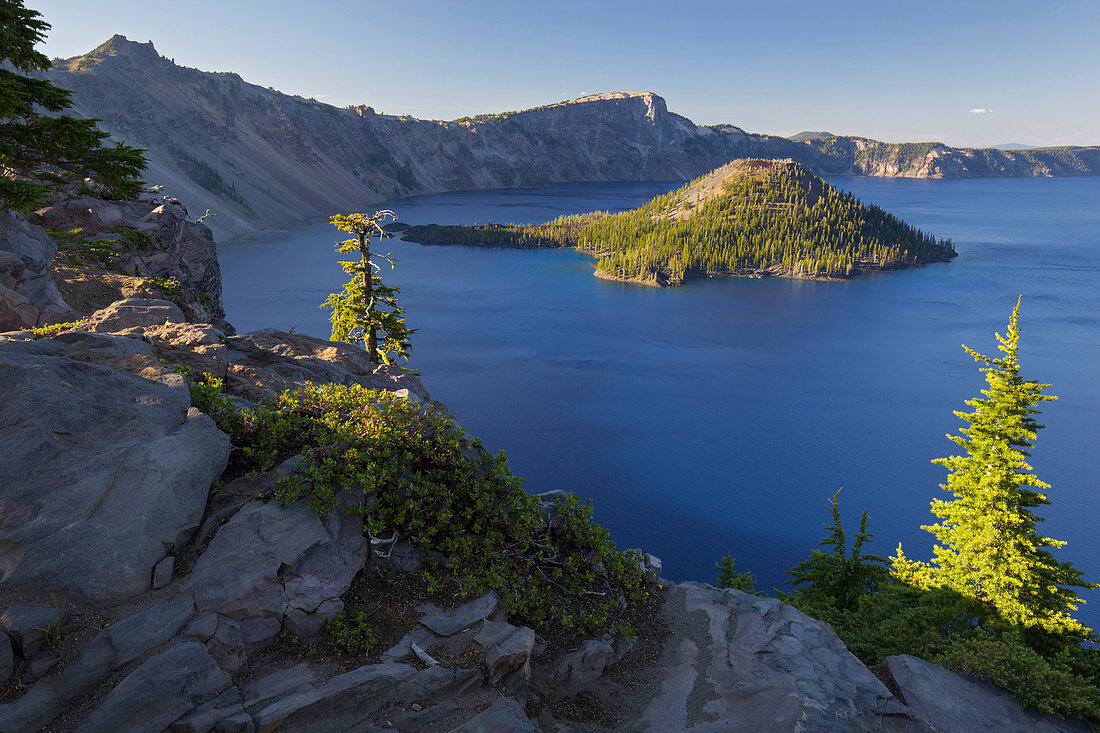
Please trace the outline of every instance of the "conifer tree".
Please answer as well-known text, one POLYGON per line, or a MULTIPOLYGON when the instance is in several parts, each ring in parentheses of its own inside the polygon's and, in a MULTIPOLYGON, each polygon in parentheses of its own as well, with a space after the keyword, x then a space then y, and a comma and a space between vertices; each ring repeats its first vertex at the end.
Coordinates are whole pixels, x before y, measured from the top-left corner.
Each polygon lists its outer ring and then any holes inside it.
POLYGON ((50 27, 36 11, 26 8, 21 0, 0 0, 0 206, 23 210, 39 205, 50 192, 68 185, 74 189, 89 184, 92 191, 110 198, 126 198, 136 193, 140 184, 139 175, 147 165, 141 150, 120 144, 104 148, 103 143, 108 135, 96 129, 94 120, 56 114, 71 106, 71 92, 57 87, 48 81, 28 74, 49 69, 51 64, 48 58, 34 48, 50 27))
POLYGON ((869 529, 869 519, 867 510, 862 511, 859 529, 849 550, 839 510, 839 490, 827 501, 832 523, 824 525, 829 534, 818 543, 828 550, 813 549, 809 559, 800 563, 787 573, 792 578, 787 582, 797 589, 795 593, 783 595, 784 600, 804 609, 814 607, 826 607, 846 611, 853 611, 863 597, 877 592, 880 586, 889 581, 884 559, 878 556, 865 553, 862 549, 874 538, 869 529))
POLYGON ((1018 300, 1004 336, 996 334, 1003 357, 989 357, 962 346, 982 367, 988 386, 982 396, 965 402, 974 411, 954 413, 970 425, 948 438, 964 448, 967 454, 933 460, 951 471, 944 489, 955 495, 953 500, 933 499, 932 512, 942 521, 923 528, 938 537, 931 566, 907 559, 899 546, 894 568, 899 579, 926 588, 950 588, 989 607, 1010 624, 1085 637, 1092 632, 1070 615, 1082 601, 1073 588, 1094 588, 1069 561, 1057 561, 1048 548, 1058 548, 1067 543, 1041 535, 1033 508, 1051 503, 1042 491, 1051 487, 1036 476, 1027 460, 1041 425, 1036 422, 1037 404, 1057 398, 1042 392, 1051 385, 1022 378, 1017 354, 1020 336, 1018 300))
MULTIPOLYGON (((361 255, 359 261, 341 262, 344 272, 353 276, 341 293, 331 294, 321 308, 331 308, 332 340, 364 345, 372 364, 391 363, 395 356, 407 361, 411 346, 410 337, 415 331, 406 325, 403 310, 397 302, 398 289, 385 286, 376 272, 380 268, 371 260, 370 241, 376 234, 380 239, 389 236, 381 226, 386 219, 396 220, 395 214, 387 209, 368 217, 362 214, 336 215, 331 220, 334 226, 355 236, 336 245, 336 251, 343 254, 357 252, 361 255)), ((394 266, 396 261, 386 255, 372 255, 380 257, 394 266)))

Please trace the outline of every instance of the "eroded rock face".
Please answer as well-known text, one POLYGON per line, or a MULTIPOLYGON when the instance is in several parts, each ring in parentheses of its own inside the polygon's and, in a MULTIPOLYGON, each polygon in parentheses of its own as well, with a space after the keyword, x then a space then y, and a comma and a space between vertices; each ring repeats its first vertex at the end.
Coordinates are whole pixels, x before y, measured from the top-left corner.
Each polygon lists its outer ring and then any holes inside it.
POLYGON ((153 568, 174 545, 184 544, 201 519, 210 484, 222 473, 230 443, 207 416, 191 408, 186 387, 157 383, 114 368, 47 354, 65 342, 0 343, 0 445, 0 475, 6 477, 3 523, 0 527, 0 581, 10 587, 71 596, 94 604, 107 604, 149 589, 153 568))
POLYGON ((48 724, 77 700, 100 684, 115 670, 138 659, 175 636, 194 612, 194 604, 189 598, 179 601, 158 605, 117 622, 95 637, 77 661, 67 666, 60 674, 44 680, 15 702, 0 706, 0 731, 36 731, 48 724))
POLYGON ((57 250, 56 242, 40 227, 33 225, 19 213, 0 208, 0 332, 73 321, 77 316, 62 298, 48 272, 57 250))
POLYGON ((791 158, 822 173, 930 177, 1021 175, 1093 175, 1100 170, 1100 147, 1023 151, 976 150, 883 143, 853 136, 801 142, 773 135, 747 133, 732 124, 701 126, 668 110, 664 99, 650 92, 595 94, 522 112, 448 122, 382 114, 365 105, 341 109, 244 82, 238 74, 205 72, 176 65, 150 47, 117 35, 88 54, 60 62, 48 73, 51 81, 74 92, 75 114, 102 120, 100 127, 117 139, 138 142, 152 152, 146 180, 167 184, 197 213, 208 207, 219 213, 210 223, 220 237, 238 236, 257 229, 312 219, 337 211, 358 211, 364 202, 449 190, 544 186, 563 181, 691 179, 738 157, 791 158), (181 173, 194 169, 200 159, 202 175, 181 173))
POLYGON ((1089 733, 1092 729, 1085 721, 1073 718, 1063 719, 1026 708, 1006 690, 995 685, 955 673, 930 662, 908 655, 887 657, 884 662, 913 715, 925 723, 930 731, 943 732, 976 733, 980 731, 1031 731, 1037 733, 1089 733))
POLYGON ((162 731, 188 713, 217 699, 232 687, 231 679, 213 660, 202 645, 192 641, 184 641, 149 659, 122 681, 112 693, 77 730, 81 733, 115 733, 120 730, 162 731))
MULTIPOLYGON (((323 517, 305 503, 284 506, 276 502, 254 500, 245 504, 219 529, 198 561, 186 586, 200 609, 233 619, 241 626, 241 644, 248 655, 264 648, 276 638, 286 620, 297 634, 308 629, 316 633, 324 621, 335 616, 343 606, 335 604, 367 560, 367 545, 360 515, 338 511, 323 517)), ((349 494, 345 501, 355 501, 349 494)))
POLYGON ((411 399, 426 404, 430 399, 420 380, 396 368, 372 364, 363 349, 344 343, 327 341, 302 334, 292 334, 271 329, 267 329, 234 336, 226 340, 228 367, 227 391, 254 402, 276 397, 283 391, 310 382, 316 383, 360 384, 369 388, 393 391, 407 389, 411 399))
POLYGON ((50 266, 57 251, 57 246, 53 239, 40 227, 32 224, 22 215, 12 210, 4 209, 0 211, 0 251, 10 252, 18 256, 26 268, 35 272, 43 272, 50 266))
POLYGON ((775 599, 761 598, 730 589, 720 590, 696 582, 677 585, 667 596, 666 614, 673 628, 658 672, 661 676, 660 691, 634 723, 633 731, 708 730, 720 720, 727 730, 744 731, 784 730, 843 731, 861 730, 918 731, 924 728, 873 674, 847 650, 830 627, 775 599))
POLYGON ((111 265, 114 270, 143 277, 175 278, 181 285, 181 301, 188 320, 213 324, 228 331, 222 300, 220 267, 212 234, 205 224, 190 220, 188 213, 179 203, 159 195, 146 193, 134 201, 106 201, 86 196, 62 201, 38 211, 31 217, 33 222, 48 229, 62 231, 79 228, 81 237, 92 240, 118 239, 121 231, 132 230, 138 235, 128 238, 129 246, 119 252, 120 258, 111 265))
POLYGON ((159 326, 171 323, 180 323, 184 321, 184 314, 174 303, 159 299, 127 298, 116 302, 105 308, 97 311, 87 318, 81 326, 82 330, 100 333, 117 333, 129 328, 159 326))

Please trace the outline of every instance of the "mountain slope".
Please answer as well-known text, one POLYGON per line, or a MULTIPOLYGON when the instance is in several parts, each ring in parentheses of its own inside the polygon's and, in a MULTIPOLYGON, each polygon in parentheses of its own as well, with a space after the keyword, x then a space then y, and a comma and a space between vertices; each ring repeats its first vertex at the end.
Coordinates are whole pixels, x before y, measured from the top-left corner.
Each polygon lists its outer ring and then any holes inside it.
POLYGON ((898 269, 952 259, 956 254, 950 240, 939 240, 908 225, 876 206, 863 205, 850 194, 842 193, 793 161, 748 159, 734 161, 635 210, 614 214, 604 212, 567 216, 542 225, 434 226, 408 228, 405 238, 424 244, 453 244, 532 247, 570 246, 598 258, 596 276, 661 286, 678 285, 693 277, 728 276, 763 277, 769 275, 807 279, 839 279, 874 270, 898 269))
POLYGON ((368 106, 339 108, 249 84, 233 73, 206 72, 179 66, 159 55, 153 47, 115 36, 88 54, 57 62, 47 76, 56 84, 74 91, 75 114, 102 119, 100 126, 116 138, 149 149, 148 182, 162 184, 197 214, 210 207, 218 216, 205 220, 220 239, 364 206, 385 198, 451 190, 546 185, 564 181, 690 179, 738 157, 790 158, 820 173, 958 177, 981 175, 1089 175, 1100 172, 1100 147, 1016 152, 954 149, 931 143, 905 146, 846 136, 802 141, 750 133, 731 125, 700 126, 668 110, 664 100, 651 92, 599 94, 529 110, 446 122, 378 114, 368 106))

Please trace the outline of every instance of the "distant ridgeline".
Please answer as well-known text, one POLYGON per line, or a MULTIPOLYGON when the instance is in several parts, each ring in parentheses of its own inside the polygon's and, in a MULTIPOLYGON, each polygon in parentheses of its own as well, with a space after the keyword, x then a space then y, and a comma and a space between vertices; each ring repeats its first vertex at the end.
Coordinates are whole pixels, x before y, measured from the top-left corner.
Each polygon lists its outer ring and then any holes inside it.
POLYGON ((417 226, 406 229, 405 238, 423 244, 453 244, 499 247, 571 247, 597 258, 596 276, 663 286, 677 285, 692 277, 725 276, 762 277, 770 275, 807 279, 843 279, 867 271, 905 268, 949 260, 957 255, 950 240, 940 240, 909 225, 876 206, 864 205, 851 194, 840 192, 795 162, 747 159, 732 162, 638 209, 615 214, 604 212, 566 216, 541 225, 417 226))

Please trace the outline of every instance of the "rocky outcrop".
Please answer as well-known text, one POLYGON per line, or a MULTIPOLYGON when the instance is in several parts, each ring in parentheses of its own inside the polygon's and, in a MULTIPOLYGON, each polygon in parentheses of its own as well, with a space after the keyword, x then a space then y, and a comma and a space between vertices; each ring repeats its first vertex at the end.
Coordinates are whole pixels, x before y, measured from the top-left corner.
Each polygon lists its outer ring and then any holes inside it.
POLYGON ((197 563, 185 587, 194 597, 198 609, 232 619, 239 627, 245 654, 267 647, 284 628, 305 639, 318 636, 326 620, 333 618, 344 608, 340 598, 367 560, 367 543, 362 530, 362 518, 349 503, 357 501, 349 493, 342 508, 322 518, 307 504, 284 505, 260 500, 248 501, 219 528, 197 563))
POLYGON ((131 298, 118 301, 94 313, 81 325, 81 329, 98 333, 116 333, 131 328, 139 328, 183 323, 184 319, 182 311, 174 304, 166 300, 131 298))
POLYGON ((58 674, 41 681, 15 702, 0 706, 0 731, 36 731, 48 724, 82 697, 101 685, 111 674, 152 651, 177 635, 194 612, 194 604, 189 598, 178 601, 161 604, 118 621, 93 638, 81 655, 58 674))
POLYGON ((740 731, 784 730, 843 731, 918 731, 924 728, 907 709, 842 643, 830 627, 775 599, 757 597, 734 590, 720 590, 695 582, 676 585, 667 596, 666 609, 673 626, 659 670, 659 691, 646 706, 631 729, 651 731, 726 729, 740 731))
POLYGON ((980 731, 1028 731, 1034 733, 1088 733, 1093 729, 1082 720, 1057 718, 1024 707, 1010 692, 993 684, 957 674, 930 662, 907 655, 887 657, 884 662, 900 693, 914 715, 926 725, 928 730, 937 733, 976 733, 980 731))
MULTIPOLYGON (((30 218, 32 223, 50 231, 63 232, 77 230, 81 239, 108 247, 111 253, 108 269, 114 272, 178 282, 178 294, 171 294, 190 322, 213 323, 223 330, 232 330, 226 322, 222 300, 220 267, 211 230, 203 223, 191 220, 186 209, 176 199, 152 192, 144 192, 134 201, 106 201, 86 196, 64 200, 37 211, 30 218)), ((76 261, 80 261, 80 252, 75 252, 76 261)))
MULTIPOLYGON (((120 730, 165 730, 193 711, 207 709, 207 703, 228 703, 223 694, 232 687, 231 679, 217 664, 202 645, 193 641, 184 641, 149 659, 123 680, 77 731, 81 733, 113 733, 120 730)), ((238 692, 235 701, 239 703, 240 699, 238 692)))
POLYGON ((32 225, 20 213, 0 208, 0 331, 26 329, 75 320, 76 314, 63 299, 49 273, 57 248, 53 239, 39 227, 32 225))
POLYGON ((369 388, 392 391, 409 390, 404 395, 420 403, 430 402, 430 398, 419 381, 399 369, 371 363, 364 350, 345 343, 327 341, 301 334, 293 334, 272 329, 266 329, 226 339, 227 391, 252 401, 275 397, 285 390, 309 382, 315 383, 360 384, 369 388))
POLYGON ((4 449, 0 456, 0 476, 5 476, 3 522, 0 526, 0 565, 5 586, 72 596, 96 604, 109 604, 149 589, 153 568, 171 549, 186 542, 202 517, 209 487, 225 466, 230 443, 208 417, 190 407, 190 394, 180 378, 158 383, 120 370, 66 357, 70 344, 86 353, 89 340, 118 359, 143 363, 152 351, 147 343, 123 337, 68 334, 57 340, 4 343, 0 349, 0 428, 4 449))
POLYGON ((117 35, 88 54, 61 62, 48 74, 53 83, 73 91, 76 114, 101 119, 101 127, 117 139, 148 149, 148 181, 164 184, 196 212, 209 208, 219 215, 209 223, 219 237, 230 237, 267 227, 308 220, 339 210, 355 210, 372 201, 429 192, 483 188, 543 186, 564 181, 689 179, 742 157, 790 158, 820 173, 954 177, 1001 175, 1094 175, 1100 172, 1100 147, 1020 151, 960 150, 937 144, 890 144, 858 138, 796 140, 746 132, 732 125, 700 126, 668 110, 664 100, 651 92, 598 94, 529 110, 446 122, 380 114, 368 106, 338 108, 247 83, 236 74, 206 72, 180 67, 157 53, 151 43, 135 43, 117 35))
MULTIPOLYGON (((0 731, 20 733, 43 729, 87 731, 316 731, 373 730, 472 731, 950 730, 963 709, 977 722, 1060 731, 1078 730, 1079 721, 1058 721, 1024 709, 1004 692, 908 657, 888 660, 901 700, 845 649, 830 627, 779 601, 695 583, 664 584, 652 613, 668 634, 634 642, 620 634, 549 644, 532 628, 510 622, 498 595, 491 591, 465 602, 450 598, 391 610, 396 633, 369 659, 334 663, 323 654, 279 653, 280 638, 291 636, 312 644, 359 592, 365 575, 394 584, 409 580, 396 572, 427 557, 405 539, 403 561, 393 563, 394 542, 365 537, 359 493, 344 492, 338 510, 321 515, 307 504, 270 501, 276 479, 296 475, 302 456, 292 457, 267 475, 241 478, 210 491, 228 452, 227 438, 189 404, 188 390, 163 355, 233 377, 235 365, 252 370, 237 380, 237 399, 260 398, 279 388, 321 378, 387 389, 427 407, 434 404, 417 378, 375 369, 343 345, 270 330, 228 338, 212 325, 174 322, 163 302, 130 300, 94 313, 87 323, 116 333, 72 331, 48 339, 0 339, 0 476, 4 477, 0 554, 0 684, 11 690, 0 704, 0 731)), ((560 524, 553 491, 540 497, 547 524, 560 524)), ((645 555, 641 568, 659 580, 660 559, 645 555)))

